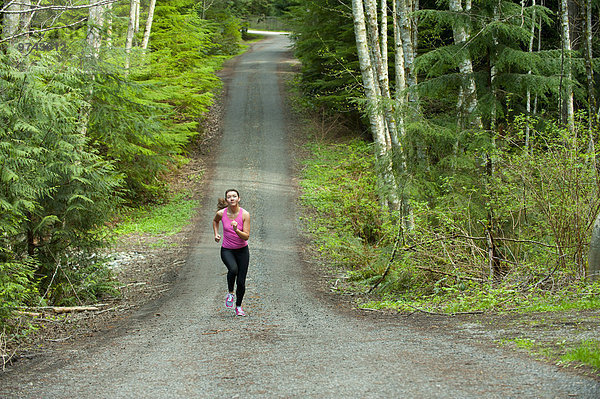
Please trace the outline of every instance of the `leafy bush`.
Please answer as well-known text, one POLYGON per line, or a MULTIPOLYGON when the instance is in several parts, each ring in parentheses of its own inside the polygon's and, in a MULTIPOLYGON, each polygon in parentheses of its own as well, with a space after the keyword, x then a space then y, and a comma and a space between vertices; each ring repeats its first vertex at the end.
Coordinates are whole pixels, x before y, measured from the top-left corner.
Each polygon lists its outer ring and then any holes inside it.
MULTIPOLYGON (((449 152, 430 165, 426 172, 413 176, 411 195, 414 229, 397 231, 388 211, 380 207, 372 153, 369 145, 358 141, 342 144, 313 144, 308 146, 311 156, 305 161, 301 182, 303 203, 310 210, 306 226, 326 262, 348 269, 348 282, 362 292, 376 286, 381 299, 396 308, 410 310, 409 303, 435 311, 452 313, 475 310, 526 309, 531 310, 596 309, 600 304, 582 293, 597 292, 599 288, 585 283, 586 254, 590 231, 600 201, 598 183, 587 149, 587 137, 582 134, 571 135, 547 122, 546 127, 531 130, 535 145, 527 151, 516 151, 503 143, 519 133, 517 125, 492 147, 484 145, 494 166, 488 171, 484 156, 477 156, 477 146, 471 151, 449 152), (491 259, 501 264, 502 275, 493 276, 491 259), (491 240, 494 246, 494 257, 490 258, 491 240), (394 243, 399 247, 392 258, 394 243)), ((432 143, 447 137, 431 137, 432 143)))
POLYGON ((33 275, 37 265, 32 259, 19 262, 4 262, 0 261, 0 326, 3 326, 5 321, 9 319, 13 316, 15 310, 21 306, 31 304, 38 295, 37 289, 33 275))
POLYGON ((117 283, 110 269, 105 266, 102 260, 97 258, 94 254, 81 253, 62 254, 50 279, 44 279, 41 286, 47 290, 43 300, 59 306, 71 306, 94 302, 100 300, 104 297, 116 297, 121 294, 116 288, 117 283))

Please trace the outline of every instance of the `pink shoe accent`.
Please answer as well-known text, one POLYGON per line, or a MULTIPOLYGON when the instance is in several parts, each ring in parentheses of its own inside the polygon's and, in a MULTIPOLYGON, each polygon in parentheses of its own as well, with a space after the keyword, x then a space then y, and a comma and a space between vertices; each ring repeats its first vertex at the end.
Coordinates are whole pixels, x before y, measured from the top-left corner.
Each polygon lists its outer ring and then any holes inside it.
POLYGON ((246 315, 241 306, 237 306, 239 307, 236 307, 235 311, 237 316, 246 316, 246 315))
POLYGON ((225 305, 229 308, 233 307, 234 295, 228 293, 226 297, 225 305))

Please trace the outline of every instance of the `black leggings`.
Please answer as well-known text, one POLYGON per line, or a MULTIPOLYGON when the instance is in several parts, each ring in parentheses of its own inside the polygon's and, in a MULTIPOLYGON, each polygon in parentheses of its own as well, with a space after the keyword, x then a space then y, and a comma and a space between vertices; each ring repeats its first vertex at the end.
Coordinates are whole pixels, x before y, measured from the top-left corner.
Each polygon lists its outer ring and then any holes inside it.
POLYGON ((230 249, 221 247, 221 258, 228 270, 227 276, 227 280, 229 292, 233 292, 235 283, 237 277, 236 306, 241 306, 244 294, 245 294, 245 285, 249 262, 249 252, 248 245, 239 249, 230 249))

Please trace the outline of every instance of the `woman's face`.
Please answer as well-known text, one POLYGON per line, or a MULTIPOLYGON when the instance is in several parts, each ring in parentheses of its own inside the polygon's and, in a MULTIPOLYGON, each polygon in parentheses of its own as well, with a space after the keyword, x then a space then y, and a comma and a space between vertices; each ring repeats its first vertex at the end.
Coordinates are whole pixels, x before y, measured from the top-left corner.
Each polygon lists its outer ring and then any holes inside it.
POLYGON ((240 198, 239 198, 238 194, 234 191, 228 191, 226 194, 226 200, 229 205, 234 206, 238 203, 240 198))

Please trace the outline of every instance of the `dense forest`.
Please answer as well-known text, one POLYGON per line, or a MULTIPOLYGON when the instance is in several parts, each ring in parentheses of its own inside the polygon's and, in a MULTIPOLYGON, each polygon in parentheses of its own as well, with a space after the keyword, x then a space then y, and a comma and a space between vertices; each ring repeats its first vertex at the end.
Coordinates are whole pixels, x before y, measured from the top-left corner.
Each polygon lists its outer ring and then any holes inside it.
POLYGON ((339 233, 321 236, 329 257, 350 269, 350 276, 370 289, 410 297, 444 293, 487 292, 498 287, 520 293, 587 290, 598 273, 600 255, 590 243, 600 204, 598 166, 596 160, 599 116, 596 97, 598 2, 477 1, 349 0, 100 0, 22 1, 4 0, 1 10, 0 65, 0 321, 8 320, 21 305, 88 303, 110 289, 108 271, 95 254, 110 243, 110 224, 119 210, 159 200, 166 190, 164 176, 185 161, 187 147, 202 139, 201 122, 221 84, 215 74, 224 60, 238 53, 250 18, 279 17, 290 28, 294 51, 303 66, 298 80, 303 109, 320 116, 337 131, 354 132, 330 138, 344 144, 342 149, 313 148, 323 164, 344 158, 315 184, 307 174, 303 200, 323 218, 331 213, 331 202, 343 204, 352 223, 318 223, 307 227, 339 233))
MULTIPOLYGON (((588 292, 599 270, 593 231, 600 204, 597 153, 599 115, 596 99, 597 52, 598 2, 479 1, 419 2, 408 0, 300 0, 292 12, 296 56, 302 61, 301 89, 313 99, 308 106, 333 125, 345 124, 348 130, 363 129, 372 144, 367 150, 360 144, 316 150, 323 164, 331 166, 332 159, 346 159, 344 175, 318 176, 318 184, 339 184, 333 191, 346 193, 335 198, 351 211, 352 226, 337 243, 323 238, 322 247, 337 254, 351 270, 350 278, 370 291, 410 299, 449 294, 442 302, 458 299, 475 303, 493 292, 503 292, 493 301, 514 304, 511 296, 525 297, 534 293, 559 297, 588 292)), ((305 201, 326 216, 332 209, 325 204, 335 195, 314 185, 305 188, 305 201)))

